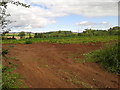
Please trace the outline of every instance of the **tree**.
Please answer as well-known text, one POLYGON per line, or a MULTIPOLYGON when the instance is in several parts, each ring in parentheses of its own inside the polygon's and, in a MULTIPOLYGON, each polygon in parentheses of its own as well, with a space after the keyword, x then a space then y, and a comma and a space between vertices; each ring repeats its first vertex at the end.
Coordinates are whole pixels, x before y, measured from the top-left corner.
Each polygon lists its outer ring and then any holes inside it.
POLYGON ((7 27, 8 25, 8 24, 12 23, 12 21, 5 19, 9 16, 11 15, 7 13, 6 12, 8 2, 9 3, 13 4, 17 6, 19 5, 25 7, 25 8, 29 8, 31 6, 23 3, 18 2, 20 1, 6 0, 0 0, 0 30, 2 34, 0 35, 5 36, 5 34, 9 32, 11 29, 11 27, 7 27))
POLYGON ((30 40, 32 38, 31 33, 32 32, 28 32, 29 38, 30 40))
POLYGON ((20 36, 21 40, 25 35, 25 32, 23 31, 19 33, 18 36, 20 36))
POLYGON ((108 33, 111 35, 119 35, 120 33, 120 27, 118 26, 114 27, 113 27, 109 29, 108 28, 108 33))

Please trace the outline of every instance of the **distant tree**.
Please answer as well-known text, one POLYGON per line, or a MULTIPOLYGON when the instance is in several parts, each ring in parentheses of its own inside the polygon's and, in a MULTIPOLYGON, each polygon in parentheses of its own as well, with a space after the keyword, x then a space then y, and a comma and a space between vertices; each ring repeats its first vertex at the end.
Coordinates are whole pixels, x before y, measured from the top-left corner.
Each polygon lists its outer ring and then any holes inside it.
POLYGON ((32 32, 27 32, 27 33, 29 37, 27 38, 31 39, 32 38, 31 33, 32 32))
POLYGON ((38 38, 42 38, 43 36, 43 34, 42 33, 38 33, 38 38))
POLYGON ((38 38, 37 33, 35 33, 34 38, 38 38))
POLYGON ((61 33, 61 30, 59 30, 58 33, 61 33))
POLYGON ((14 34, 13 32, 12 39, 15 39, 14 34))
POLYGON ((111 35, 119 35, 120 33, 120 27, 118 26, 108 29, 108 33, 111 35))
POLYGON ((25 35, 25 32, 23 31, 19 33, 18 36, 20 36, 21 40, 25 35))
POLYGON ((42 33, 35 33, 34 39, 35 38, 41 38, 45 37, 45 35, 44 37, 42 33))
POLYGON ((82 36, 82 33, 78 33, 78 36, 82 36))

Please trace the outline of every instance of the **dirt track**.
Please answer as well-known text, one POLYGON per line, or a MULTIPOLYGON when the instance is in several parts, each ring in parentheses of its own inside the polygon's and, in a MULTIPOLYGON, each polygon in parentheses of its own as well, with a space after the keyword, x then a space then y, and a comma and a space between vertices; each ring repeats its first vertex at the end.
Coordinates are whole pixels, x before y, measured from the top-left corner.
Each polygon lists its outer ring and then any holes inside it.
POLYGON ((102 43, 80 44, 74 44, 62 45, 56 44, 42 43, 38 43, 36 44, 17 44, 12 46, 15 46, 11 49, 10 50, 9 56, 11 57, 15 57, 18 59, 14 61, 14 62, 18 64, 17 71, 18 72, 22 75, 23 78, 22 78, 26 85, 30 88, 30 87, 33 88, 117 88, 118 86, 118 76, 114 75, 115 74, 110 73, 105 70, 99 65, 95 63, 77 63, 75 62, 75 58, 80 59, 82 60, 83 56, 81 54, 87 53, 101 48, 103 44, 102 43))

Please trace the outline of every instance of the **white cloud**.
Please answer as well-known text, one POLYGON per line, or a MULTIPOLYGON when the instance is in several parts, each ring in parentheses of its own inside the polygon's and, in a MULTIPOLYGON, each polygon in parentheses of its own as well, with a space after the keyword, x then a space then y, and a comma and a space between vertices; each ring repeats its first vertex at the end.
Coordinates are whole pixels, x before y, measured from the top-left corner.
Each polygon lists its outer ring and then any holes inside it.
POLYGON ((92 28, 107 28, 112 27, 112 24, 109 23, 105 21, 98 23, 86 21, 81 21, 80 23, 76 23, 77 26, 82 26, 92 28))
POLYGON ((12 20, 13 21, 17 21, 13 23, 10 24, 15 26, 17 27, 21 27, 26 26, 24 27, 31 25, 31 28, 38 28, 45 27, 46 25, 55 23, 57 22, 53 19, 55 18, 50 18, 53 17, 52 12, 46 11, 42 9, 37 7, 25 8, 20 6, 16 7, 15 5, 9 5, 8 8, 8 13, 11 13, 11 17, 8 18, 12 20))
POLYGON ((79 23, 76 23, 76 25, 80 26, 84 26, 95 25, 96 23, 91 22, 87 21, 83 21, 79 23))
MULTIPOLYGON (((11 26, 26 28, 28 29, 33 28, 41 28, 47 26, 47 25, 56 23, 56 17, 64 16, 72 14, 75 14, 88 17, 108 16, 117 16, 118 14, 117 4, 118 0, 83 0, 85 1, 81 0, 19 0, 22 2, 26 3, 31 4, 31 8, 26 8, 19 6, 17 6, 9 4, 8 7, 8 13, 11 13, 11 15, 10 19, 17 22, 12 23, 11 26), (45 7, 47 7, 47 9, 41 7, 41 5, 45 7)), ((92 25, 96 23, 94 23, 85 21, 78 24, 82 25, 92 25)), ((101 23, 105 24, 105 22, 103 22, 101 23)))
POLYGON ((118 9, 117 11, 118 2, 117 4, 118 0, 30 0, 32 4, 33 3, 36 3, 40 5, 43 5, 47 7, 56 12, 57 11, 62 12, 68 14, 76 14, 85 16, 89 17, 100 16, 112 16, 117 15, 117 13, 118 9))
POLYGON ((101 24, 108 25, 109 23, 105 21, 104 21, 99 24, 101 24))

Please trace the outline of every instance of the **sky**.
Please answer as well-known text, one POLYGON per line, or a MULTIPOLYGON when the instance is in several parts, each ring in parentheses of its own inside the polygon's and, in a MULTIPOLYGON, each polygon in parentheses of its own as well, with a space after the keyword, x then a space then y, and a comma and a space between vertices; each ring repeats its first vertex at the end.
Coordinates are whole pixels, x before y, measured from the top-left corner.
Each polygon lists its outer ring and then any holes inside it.
POLYGON ((118 26, 118 1, 120 0, 19 0, 19 1, 27 4, 30 5, 30 8, 26 8, 19 6, 11 5, 13 4, 8 4, 7 13, 10 13, 11 15, 11 16, 7 18, 14 22, 9 25, 11 27, 12 31, 13 32, 18 32, 22 31, 31 32, 45 32, 63 30, 67 31, 80 32, 84 31, 84 29, 90 29, 88 28, 95 29, 100 29, 102 30, 107 29, 111 27, 118 26))

